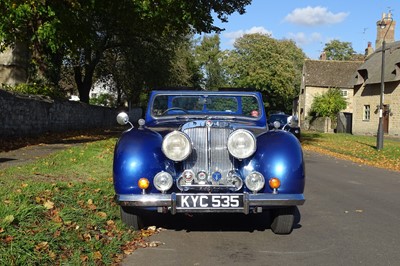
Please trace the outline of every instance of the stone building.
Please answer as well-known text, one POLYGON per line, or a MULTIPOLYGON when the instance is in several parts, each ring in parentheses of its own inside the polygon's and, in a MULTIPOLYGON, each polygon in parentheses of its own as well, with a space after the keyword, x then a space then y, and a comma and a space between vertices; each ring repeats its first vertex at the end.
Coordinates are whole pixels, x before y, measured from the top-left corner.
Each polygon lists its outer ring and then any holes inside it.
POLYGON ((341 90, 342 94, 347 99, 347 108, 342 112, 351 114, 353 111, 353 76, 358 68, 363 62, 361 61, 345 61, 323 60, 306 60, 303 66, 303 70, 301 86, 297 110, 297 114, 299 117, 299 121, 302 128, 307 129, 309 128, 308 119, 309 112, 315 96, 320 95, 326 92, 331 88, 337 88, 341 90))
POLYGON ((357 70, 354 81, 354 95, 353 134, 376 135, 378 128, 382 73, 382 42, 384 38, 386 43, 385 47, 384 60, 385 64, 383 78, 384 78, 383 117, 383 128, 385 134, 393 136, 400 136, 400 42, 394 39, 395 23, 392 19, 390 12, 388 15, 384 14, 381 20, 377 21, 377 32, 376 49, 357 70), (386 27, 381 27, 382 22, 386 23, 386 27))

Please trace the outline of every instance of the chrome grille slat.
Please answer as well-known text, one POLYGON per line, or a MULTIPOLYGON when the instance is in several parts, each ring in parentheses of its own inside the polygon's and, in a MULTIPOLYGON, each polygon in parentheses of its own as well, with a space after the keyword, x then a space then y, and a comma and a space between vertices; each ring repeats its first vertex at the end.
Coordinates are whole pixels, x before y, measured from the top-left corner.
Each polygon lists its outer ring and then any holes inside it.
POLYGON ((193 146, 193 150, 188 159, 183 162, 184 169, 191 169, 196 173, 200 171, 206 171, 210 176, 213 172, 218 171, 222 174, 222 179, 217 183, 222 184, 226 183, 226 178, 229 171, 233 169, 234 165, 230 155, 227 149, 227 140, 232 130, 228 128, 216 127, 195 127, 193 128, 186 128, 184 131, 191 139, 193 146), (210 152, 208 152, 208 148, 210 148, 210 152))

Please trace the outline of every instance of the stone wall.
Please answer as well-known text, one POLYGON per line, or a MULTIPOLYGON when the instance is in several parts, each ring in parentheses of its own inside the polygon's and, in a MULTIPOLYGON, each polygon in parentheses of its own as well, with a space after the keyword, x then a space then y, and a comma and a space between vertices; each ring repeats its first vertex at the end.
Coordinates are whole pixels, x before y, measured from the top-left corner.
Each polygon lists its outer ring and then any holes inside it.
POLYGON ((311 120, 306 120, 301 124, 301 128, 305 130, 312 131, 320 132, 325 133, 334 133, 334 128, 332 128, 332 123, 330 118, 323 117, 319 117, 311 120))
MULTIPOLYGON (((20 95, 0 90, 0 137, 27 136, 32 136, 39 135, 46 132, 62 132, 71 130, 75 130, 111 127, 117 125, 116 121, 117 109, 89 105, 84 103, 64 100, 55 100, 44 97, 28 95, 20 95)), ((134 109, 131 116, 131 121, 134 121, 141 116, 141 109, 134 109)))

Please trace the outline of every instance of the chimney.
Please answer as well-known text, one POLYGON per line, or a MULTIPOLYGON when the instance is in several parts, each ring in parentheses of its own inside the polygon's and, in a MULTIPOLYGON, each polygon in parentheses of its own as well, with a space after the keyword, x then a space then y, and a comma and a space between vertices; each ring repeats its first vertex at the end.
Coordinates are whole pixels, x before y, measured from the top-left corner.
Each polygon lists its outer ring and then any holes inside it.
POLYGON ((372 43, 370 42, 368 42, 368 46, 365 50, 365 56, 367 57, 373 53, 374 51, 374 49, 372 47, 372 43))
POLYGON ((396 23, 393 19, 391 13, 390 12, 387 14, 383 13, 382 15, 382 19, 381 19, 376 22, 377 28, 377 36, 375 44, 375 49, 377 49, 382 46, 382 43, 385 38, 386 43, 391 43, 395 41, 394 36, 395 38, 395 27, 396 23))

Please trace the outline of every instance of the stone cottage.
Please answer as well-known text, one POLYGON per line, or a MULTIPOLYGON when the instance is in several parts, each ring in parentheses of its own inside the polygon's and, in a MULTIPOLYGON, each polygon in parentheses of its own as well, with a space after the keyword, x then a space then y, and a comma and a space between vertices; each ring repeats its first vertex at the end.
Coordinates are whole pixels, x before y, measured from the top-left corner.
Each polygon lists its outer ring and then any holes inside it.
POLYGON ((302 80, 301 85, 297 109, 297 114, 299 118, 300 126, 305 129, 309 129, 308 115, 315 96, 320 95, 328 91, 329 88, 337 88, 341 90, 342 94, 347 99, 347 108, 343 112, 351 115, 353 111, 353 91, 354 87, 352 82, 356 71, 364 61, 345 61, 323 60, 306 60, 303 66, 302 80))
POLYGON ((390 13, 386 16, 384 13, 382 19, 377 22, 377 32, 376 51, 367 57, 366 61, 357 70, 354 81, 354 99, 353 122, 353 134, 373 135, 377 134, 379 119, 379 110, 381 90, 382 70, 382 61, 385 63, 383 78, 384 83, 383 104, 383 128, 384 134, 395 136, 400 136, 400 41, 395 42, 394 37, 395 21, 393 21, 390 13), (383 39, 386 42, 384 56, 384 60, 382 60, 382 43, 383 39), (387 23, 386 27, 382 27, 382 22, 387 23))

